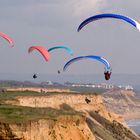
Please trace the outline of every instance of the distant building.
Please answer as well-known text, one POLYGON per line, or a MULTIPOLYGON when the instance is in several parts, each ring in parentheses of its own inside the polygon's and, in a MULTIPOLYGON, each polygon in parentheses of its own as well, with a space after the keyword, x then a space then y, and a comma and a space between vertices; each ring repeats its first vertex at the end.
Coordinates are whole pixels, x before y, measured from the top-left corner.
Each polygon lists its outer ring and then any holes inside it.
POLYGON ((76 83, 67 83, 69 82, 65 83, 65 85, 75 87, 85 87, 89 88, 87 87, 96 88, 110 89, 116 89, 116 88, 120 89, 129 90, 133 90, 133 87, 129 85, 125 86, 120 85, 118 86, 110 84, 103 83, 99 84, 95 84, 89 83, 90 84, 76 83))
POLYGON ((121 89, 129 90, 133 90, 134 88, 133 87, 129 85, 125 86, 119 85, 118 87, 121 89))

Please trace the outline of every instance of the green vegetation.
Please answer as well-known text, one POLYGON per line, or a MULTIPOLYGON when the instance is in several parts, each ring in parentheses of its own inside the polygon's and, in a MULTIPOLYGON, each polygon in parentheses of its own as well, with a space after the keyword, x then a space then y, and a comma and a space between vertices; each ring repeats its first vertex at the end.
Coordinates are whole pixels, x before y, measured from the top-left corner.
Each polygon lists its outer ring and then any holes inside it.
MULTIPOLYGON (((60 109, 49 108, 42 108, 36 107, 36 108, 20 106, 5 104, 6 99, 7 100, 16 100, 15 97, 18 96, 27 96, 25 97, 32 96, 48 96, 54 94, 68 94, 68 93, 57 93, 58 92, 50 93, 42 93, 27 91, 12 91, 14 92, 1 91, 0 94, 0 119, 1 127, 6 127, 4 128, 8 131, 7 133, 9 138, 14 140, 16 137, 12 132, 8 125, 12 123, 21 125, 22 124, 28 123, 31 121, 35 121, 41 119, 50 119, 54 121, 54 122, 57 121, 57 117, 61 116, 62 115, 78 115, 83 116, 83 112, 78 112, 76 111, 67 104, 64 104, 66 103, 60 105, 60 109)), ((90 117, 94 118, 95 120, 101 124, 102 125, 99 125, 89 118, 87 116, 86 121, 90 129, 97 139, 101 138, 105 140, 123 140, 121 139, 127 140, 132 139, 139 140, 136 136, 132 134, 132 132, 116 121, 111 122, 100 116, 99 111, 100 110, 95 110, 97 111, 93 111, 89 112, 90 117)), ((77 91, 80 93, 75 93, 73 92, 69 93, 69 94, 100 94, 105 91, 104 89, 84 88, 77 88, 77 91), (91 93, 90 91, 89 89, 91 89, 91 93)), ((54 129, 48 133, 53 139, 57 139, 55 130, 54 129)), ((76 126, 79 126, 81 122, 78 118, 75 123, 76 126)), ((63 125, 60 126, 65 129, 67 128, 67 126, 63 125)), ((61 139, 63 139, 62 135, 60 134, 61 139)), ((76 88, 71 89, 71 90, 75 90, 76 88)), ((0 139, 2 139, 1 136, 0 139)))
POLYGON ((70 107, 70 106, 66 104, 62 104, 60 107, 61 109, 59 110, 51 108, 35 108, 29 107, 17 106, 5 104, 5 101, 8 100, 16 100, 15 97, 18 96, 47 96, 51 94, 55 94, 57 93, 53 93, 47 94, 42 93, 27 91, 15 91, 9 92, 5 91, 0 93, 0 122, 13 123, 19 123, 26 122, 32 120, 47 118, 56 119, 58 116, 63 115, 74 115, 79 114, 81 113, 77 112, 70 107))
MULTIPOLYGON (((68 93, 63 92, 57 93, 59 92, 54 92, 48 93, 50 92, 44 93, 40 93, 32 91, 3 91, 5 92, 0 92, 0 104, 5 104, 3 103, 7 100, 15 100, 15 97, 18 96, 47 96, 57 94, 66 94, 68 93)), ((102 90, 103 91, 98 91, 96 90, 92 92, 91 93, 88 89, 87 92, 84 92, 84 88, 80 88, 76 90, 83 90, 83 92, 78 93, 72 92, 68 94, 77 94, 77 95, 80 94, 96 94, 94 95, 100 94, 104 91, 102 90)))
POLYGON ((9 91, 3 91, 5 92, 0 92, 0 122, 13 123, 19 123, 26 122, 32 120, 36 120, 46 118, 56 119, 58 116, 63 115, 80 115, 83 113, 80 113, 74 110, 70 106, 66 104, 62 104, 60 107, 60 110, 55 109, 51 108, 36 108, 20 106, 9 105, 4 102, 7 100, 16 100, 15 97, 18 96, 48 96, 54 94, 66 94, 64 93, 42 93, 27 91, 13 91, 7 92, 9 91))
POLYGON ((68 110, 68 111, 61 109, 60 110, 51 108, 39 108, 23 107, 19 106, 5 105, 0 105, 0 122, 13 123, 22 123, 27 122, 31 120, 35 120, 48 118, 49 119, 55 119, 53 120, 57 119, 58 116, 63 115, 82 115, 82 113, 80 113, 74 110, 68 110))
POLYGON ((4 92, 0 92, 0 104, 1 104, 6 100, 10 100, 8 99, 12 100, 13 99, 14 100, 16 96, 41 96, 46 94, 42 93, 35 92, 29 91, 9 91, 11 92, 6 91, 4 92))
MULTIPOLYGON (((16 100, 15 97, 18 96, 48 96, 54 94, 68 94, 66 93, 55 93, 57 92, 51 93, 41 93, 29 91, 1 91, 0 94, 0 122, 15 123, 22 122, 26 122, 30 120, 34 120, 44 118, 50 118, 54 119, 59 116, 62 115, 75 115, 79 114, 81 115, 82 113, 77 112, 70 107, 70 106, 66 104, 62 104, 60 107, 60 110, 55 109, 51 108, 35 108, 19 106, 9 105, 5 104, 5 101, 8 100, 16 100)), ((73 92, 70 94, 88 94, 86 93, 73 93, 73 92)))
POLYGON ((69 111, 73 111, 73 108, 72 108, 67 104, 64 103, 60 105, 60 107, 62 110, 69 111))

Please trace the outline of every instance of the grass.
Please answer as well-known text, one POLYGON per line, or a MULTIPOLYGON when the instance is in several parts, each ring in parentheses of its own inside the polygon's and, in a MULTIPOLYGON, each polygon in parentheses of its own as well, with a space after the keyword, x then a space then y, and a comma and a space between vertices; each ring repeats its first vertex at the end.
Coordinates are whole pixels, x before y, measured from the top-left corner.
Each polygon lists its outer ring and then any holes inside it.
POLYGON ((33 120, 44 119, 48 118, 46 119, 57 119, 58 116, 63 115, 82 115, 82 113, 76 111, 71 109, 72 110, 68 110, 68 111, 63 109, 57 110, 59 109, 47 108, 39 108, 23 107, 19 106, 5 105, 0 105, 0 122, 13 123, 23 123, 33 120))
MULTIPOLYGON (((18 96, 48 96, 54 94, 66 94, 64 93, 42 93, 27 91, 9 91, 11 92, 5 91, 7 92, 1 92, 0 95, 0 122, 15 123, 22 122, 26 122, 32 120, 36 120, 46 118, 56 119, 58 116, 63 115, 79 115, 83 114, 72 109, 69 105, 65 104, 63 104, 61 105, 59 111, 58 109, 48 108, 36 108, 20 106, 17 106, 5 104, 5 101, 8 100, 15 100, 15 97, 18 96)), ((74 94, 76 93, 71 93, 74 94)))
POLYGON ((0 104, 6 104, 4 102, 7 100, 15 100, 15 97, 18 96, 41 96, 45 94, 36 92, 29 91, 8 91, 4 92, 0 92, 0 104))
MULTIPOLYGON (((6 100, 10 100, 8 99, 12 100, 12 99, 14 100, 16 96, 45 96, 57 94, 68 94, 68 93, 62 92, 58 93, 59 92, 54 92, 48 93, 50 92, 46 93, 40 93, 32 91, 7 91, 3 92, 0 92, 0 104, 1 104, 6 100)), ((72 90, 80 92, 81 93, 75 93, 73 92, 69 93, 69 94, 74 94, 78 95, 79 94, 84 94, 82 95, 87 94, 95 94, 95 95, 103 93, 105 90, 103 89, 94 89, 93 91, 93 88, 89 90, 88 88, 73 88, 69 89, 72 90)))
POLYGON ((15 123, 19 123, 26 122, 31 120, 35 120, 48 118, 55 119, 59 116, 62 115, 76 115, 81 113, 77 112, 70 107, 70 106, 66 104, 63 104, 59 107, 61 108, 60 110, 51 108, 36 108, 20 106, 17 106, 5 104, 5 101, 8 100, 15 100, 15 97, 18 96, 48 96, 48 94, 38 93, 39 92, 23 91, 11 91, 13 92, 8 92, 0 93, 0 122, 15 123))

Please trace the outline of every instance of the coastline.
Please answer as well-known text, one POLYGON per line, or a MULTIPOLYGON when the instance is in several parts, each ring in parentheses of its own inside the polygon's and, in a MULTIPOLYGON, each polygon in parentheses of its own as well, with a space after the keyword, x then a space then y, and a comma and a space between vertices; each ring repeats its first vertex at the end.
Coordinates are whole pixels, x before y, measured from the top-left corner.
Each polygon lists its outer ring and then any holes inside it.
POLYGON ((123 117, 125 121, 133 120, 138 119, 136 120, 140 120, 140 112, 134 112, 130 113, 127 113, 121 116, 123 117))
POLYGON ((140 112, 131 112, 133 113, 128 113, 122 116, 123 117, 126 124, 126 125, 138 135, 140 135, 140 112))

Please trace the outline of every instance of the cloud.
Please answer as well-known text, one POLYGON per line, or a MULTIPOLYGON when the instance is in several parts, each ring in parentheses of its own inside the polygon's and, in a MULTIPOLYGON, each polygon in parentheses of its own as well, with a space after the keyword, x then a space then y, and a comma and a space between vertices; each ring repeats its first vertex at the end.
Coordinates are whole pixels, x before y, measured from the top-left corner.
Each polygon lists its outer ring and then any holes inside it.
POLYGON ((89 1, 82 0, 78 1, 80 0, 72 0, 72 2, 71 2, 73 5, 74 15, 80 17, 89 15, 93 15, 93 14, 101 12, 106 6, 107 8, 107 1, 105 0, 87 0, 89 1))
POLYGON ((107 4, 106 0, 72 0, 68 1, 64 0, 59 1, 57 0, 44 0, 36 1, 32 0, 28 1, 28 0, 21 1, 15 0, 8 2, 8 0, 6 0, 0 2, 0 9, 1 23, 5 24, 6 23, 23 25, 34 26, 38 27, 38 26, 42 27, 55 28, 67 26, 71 25, 73 23, 75 24, 80 20, 84 18, 100 12, 101 11, 107 6, 107 4))
POLYGON ((107 3, 106 0, 86 0, 88 1, 82 0, 72 0, 70 1, 62 0, 59 2, 55 0, 52 2, 48 1, 48 2, 43 1, 39 3, 29 4, 23 7, 22 8, 22 13, 25 12, 22 15, 22 18, 24 18, 24 21, 29 22, 27 23, 37 26, 35 25, 49 26, 49 28, 52 27, 63 27, 72 23, 71 22, 73 19, 73 22, 79 21, 79 19, 83 19, 84 18, 100 12, 106 7, 107 7, 107 3))

